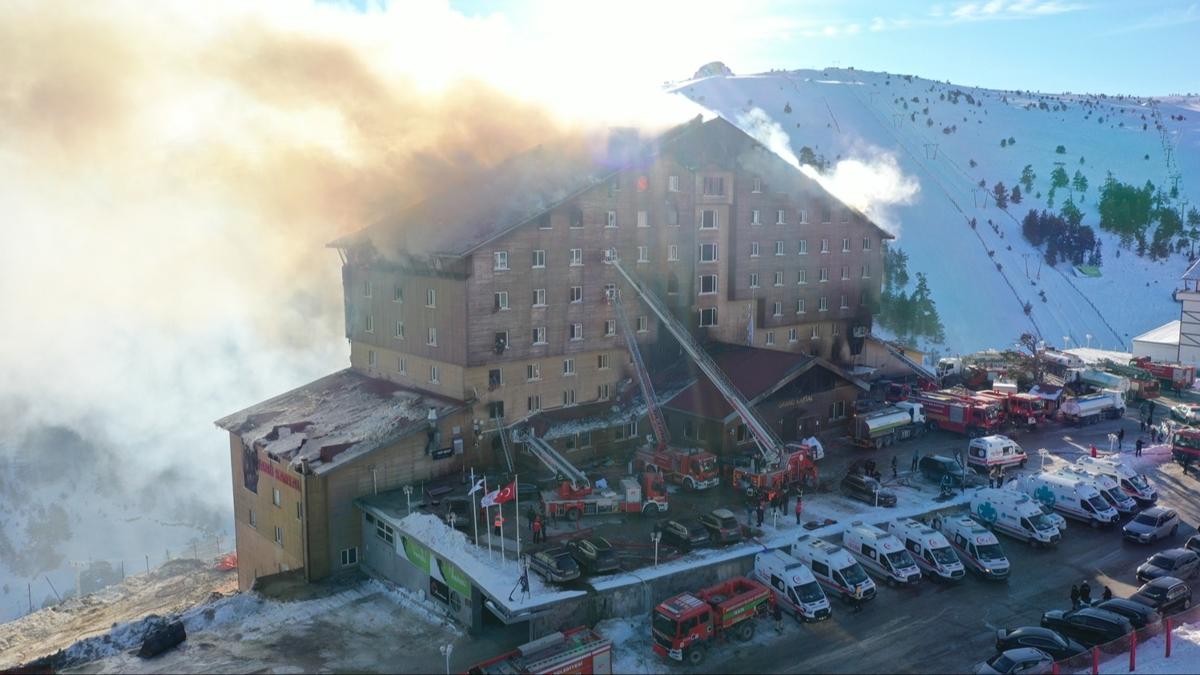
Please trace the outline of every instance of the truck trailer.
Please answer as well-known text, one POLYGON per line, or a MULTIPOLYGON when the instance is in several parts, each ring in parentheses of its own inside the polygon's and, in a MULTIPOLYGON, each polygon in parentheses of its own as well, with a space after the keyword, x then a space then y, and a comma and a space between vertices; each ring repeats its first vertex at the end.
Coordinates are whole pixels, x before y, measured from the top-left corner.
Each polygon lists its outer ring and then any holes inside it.
POLYGON ((470 667, 467 671, 470 675, 523 675, 572 673, 582 675, 612 675, 612 642, 586 626, 582 626, 567 630, 554 632, 539 639, 522 645, 511 651, 470 667))
POLYGON ((741 642, 747 642, 754 637, 756 619, 769 613, 775 602, 774 594, 764 585, 744 577, 735 577, 717 585, 695 592, 686 592, 672 597, 656 606, 652 614, 653 649, 656 654, 693 665, 702 664, 708 650, 716 640, 731 636, 741 642))
POLYGON ((851 441, 857 446, 876 449, 891 445, 897 441, 902 441, 919 436, 924 432, 926 421, 922 405, 905 401, 906 405, 893 405, 854 416, 850 425, 851 441))

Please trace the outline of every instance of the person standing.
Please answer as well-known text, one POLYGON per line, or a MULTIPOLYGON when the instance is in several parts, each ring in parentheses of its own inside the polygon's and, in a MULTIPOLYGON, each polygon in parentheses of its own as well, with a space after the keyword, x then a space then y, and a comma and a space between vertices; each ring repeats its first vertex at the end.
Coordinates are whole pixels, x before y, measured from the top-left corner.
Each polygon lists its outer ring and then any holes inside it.
POLYGON ((1098 455, 1098 454, 1096 446, 1093 443, 1090 447, 1090 456, 1095 459, 1098 455))
POLYGON ((1122 428, 1117 431, 1118 445, 1118 451, 1121 451, 1123 448, 1123 441, 1125 434, 1124 429, 1122 428))
POLYGON ((862 592, 860 586, 856 586, 852 595, 853 613, 859 613, 862 609, 862 592))
POLYGON ((493 520, 494 535, 498 537, 502 535, 502 528, 504 520, 499 508, 493 520))
POLYGON ((1090 605, 1091 603, 1090 587, 1087 581, 1085 579, 1080 585, 1079 590, 1080 602, 1084 605, 1090 605))
POLYGON ((910 472, 915 473, 918 469, 918 460, 919 458, 917 449, 916 451, 915 449, 913 455, 912 459, 910 472))
POLYGON ((1140 423, 1140 432, 1143 433, 1146 431, 1146 420, 1144 416, 1141 416, 1139 421, 1140 423))
POLYGON ((1135 444, 1135 457, 1139 457, 1142 455, 1142 451, 1144 443, 1143 439, 1139 437, 1135 444))
POLYGON ((1078 586, 1072 585, 1070 593, 1071 605, 1073 610, 1079 608, 1080 594, 1078 586))
POLYGON ((796 501, 794 509, 795 517, 797 525, 801 525, 801 519, 803 508, 802 493, 796 495, 796 501))
POLYGON ((1108 586, 1104 586, 1102 596, 1102 600, 1105 601, 1112 599, 1113 595, 1112 591, 1108 586))
POLYGON ((757 504, 756 513, 757 526, 761 528, 763 524, 764 520, 764 515, 765 509, 763 500, 757 504))
POLYGON ((772 613, 775 623, 775 629, 778 635, 783 633, 783 614, 779 602, 774 602, 772 605, 772 613))
POLYGON ((898 458, 894 455, 891 459, 891 466, 893 474, 893 479, 898 478, 898 458))
POLYGON ((540 516, 535 516, 531 528, 533 535, 533 540, 535 544, 545 541, 543 526, 540 516))

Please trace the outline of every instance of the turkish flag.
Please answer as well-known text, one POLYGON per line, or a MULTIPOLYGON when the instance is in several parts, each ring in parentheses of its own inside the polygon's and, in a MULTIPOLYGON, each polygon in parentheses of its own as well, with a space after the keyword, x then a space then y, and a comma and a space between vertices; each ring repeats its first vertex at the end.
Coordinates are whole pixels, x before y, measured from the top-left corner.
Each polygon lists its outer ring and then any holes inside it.
POLYGON ((484 496, 481 500, 481 506, 486 508, 492 506, 499 505, 512 500, 516 493, 516 485, 514 481, 502 488, 491 492, 484 496))

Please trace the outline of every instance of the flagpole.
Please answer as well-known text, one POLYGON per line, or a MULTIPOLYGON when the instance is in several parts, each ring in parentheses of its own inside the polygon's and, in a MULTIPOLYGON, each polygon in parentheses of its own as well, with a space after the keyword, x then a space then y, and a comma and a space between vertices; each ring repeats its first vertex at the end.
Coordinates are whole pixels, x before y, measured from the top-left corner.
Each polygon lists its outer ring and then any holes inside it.
MULTIPOLYGON (((492 541, 492 529, 490 521, 490 508, 484 505, 485 511, 485 528, 487 531, 489 554, 490 558, 493 554, 492 541)), ((486 482, 486 474, 484 477, 484 485, 483 490, 485 497, 488 493, 486 482)))
POLYGON ((516 488, 519 484, 519 474, 514 474, 514 481, 513 479, 515 506, 514 521, 516 525, 516 556, 518 571, 520 567, 520 528, 519 489, 516 488))
POLYGON ((472 511, 474 534, 474 544, 478 547, 479 543, 478 532, 477 513, 475 493, 478 491, 475 490, 476 484, 473 466, 471 468, 471 477, 470 481, 472 488, 471 494, 472 506, 472 511))
POLYGON ((499 537, 501 564, 502 566, 505 559, 505 545, 503 527, 504 527, 503 508, 503 501, 496 504, 500 520, 500 530, 499 537))

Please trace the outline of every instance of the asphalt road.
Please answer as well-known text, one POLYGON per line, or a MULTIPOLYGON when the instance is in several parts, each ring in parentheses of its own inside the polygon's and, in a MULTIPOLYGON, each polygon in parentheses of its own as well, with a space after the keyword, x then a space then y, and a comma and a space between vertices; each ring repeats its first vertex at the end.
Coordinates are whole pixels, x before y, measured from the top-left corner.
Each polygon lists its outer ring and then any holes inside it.
MULTIPOLYGON (((1000 540, 1014 568, 1008 583, 987 582, 970 576, 957 585, 940 585, 925 580, 918 588, 898 590, 880 585, 879 595, 858 614, 851 614, 845 606, 836 602, 834 618, 827 623, 800 627, 790 622, 784 637, 764 647, 725 645, 711 652, 705 672, 963 672, 993 653, 995 629, 1038 624, 1042 611, 1068 607, 1070 586, 1087 579, 1097 597, 1107 584, 1118 598, 1132 593, 1138 585, 1133 576, 1135 567, 1155 551, 1182 544, 1200 519, 1199 481, 1166 462, 1150 475, 1160 494, 1159 503, 1178 510, 1184 524, 1175 539, 1144 547, 1123 542, 1119 529, 1094 530, 1077 521, 1069 521, 1069 530, 1056 550, 1031 549, 1003 535, 1000 540)), ((1108 448, 1107 434, 1124 425, 1127 450, 1137 438, 1138 426, 1135 418, 1077 429, 1054 425, 1020 439, 1028 453, 1041 447, 1072 461, 1093 443, 1104 450, 1108 448)), ((939 434, 915 441, 922 452, 942 452, 965 445, 962 439, 939 434)), ((911 460, 913 445, 897 445, 892 451, 911 460)), ((877 461, 884 467, 885 453, 877 461)))

